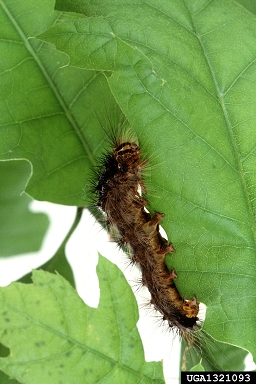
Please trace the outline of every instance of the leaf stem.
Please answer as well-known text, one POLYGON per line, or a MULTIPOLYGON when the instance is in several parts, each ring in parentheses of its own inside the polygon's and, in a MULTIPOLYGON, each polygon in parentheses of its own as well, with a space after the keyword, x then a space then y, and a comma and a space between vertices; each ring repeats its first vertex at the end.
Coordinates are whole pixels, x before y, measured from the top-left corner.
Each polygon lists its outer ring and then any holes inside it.
MULTIPOLYGON (((62 275, 65 279, 69 281, 72 286, 75 287, 75 283, 72 269, 66 258, 65 252, 65 248, 68 241, 81 220, 82 215, 83 207, 77 207, 76 215, 73 223, 70 229, 65 238, 51 259, 38 268, 52 273, 57 272, 62 275)), ((30 272, 21 278, 18 282, 27 283, 31 283, 32 272, 30 272)))

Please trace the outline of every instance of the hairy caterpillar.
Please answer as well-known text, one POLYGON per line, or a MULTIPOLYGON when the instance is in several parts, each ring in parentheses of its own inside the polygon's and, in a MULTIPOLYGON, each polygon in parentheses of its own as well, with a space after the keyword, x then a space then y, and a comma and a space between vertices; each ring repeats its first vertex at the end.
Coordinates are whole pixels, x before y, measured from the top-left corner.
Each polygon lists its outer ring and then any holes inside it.
POLYGON ((97 197, 97 206, 105 213, 107 225, 110 232, 115 232, 114 239, 118 244, 126 246, 130 249, 131 260, 139 264, 142 272, 142 284, 147 287, 151 295, 151 304, 162 314, 162 319, 167 321, 170 328, 178 329, 180 336, 187 337, 193 329, 197 328, 199 304, 194 296, 191 300, 184 300, 179 293, 173 280, 178 277, 174 269, 169 271, 164 260, 166 253, 175 252, 173 246, 159 233, 159 225, 164 215, 156 211, 153 216, 144 209, 148 201, 144 196, 146 189, 142 177, 142 170, 149 160, 142 160, 137 140, 129 139, 121 132, 117 138, 112 138, 113 151, 104 155, 101 165, 96 171, 97 181, 93 187, 97 197), (143 196, 137 191, 143 191, 143 196))
MULTIPOLYGON (((109 129, 105 132, 110 140, 112 148, 103 155, 95 172, 92 189, 94 194, 94 203, 97 208, 97 212, 103 213, 105 225, 110 233, 110 237, 121 247, 126 249, 131 257, 131 261, 139 265, 142 273, 141 283, 148 288, 151 295, 151 300, 148 304, 148 309, 153 307, 157 310, 156 315, 164 325, 168 325, 166 329, 173 330, 185 340, 187 345, 183 354, 182 369, 187 370, 197 363, 203 358, 207 370, 230 370, 234 365, 229 357, 228 344, 215 341, 201 326, 202 319, 199 313, 199 302, 193 297, 186 301, 179 293, 173 280, 177 277, 175 270, 168 270, 164 262, 165 254, 176 251, 159 232, 159 224, 164 215, 157 212, 152 216, 146 209, 147 201, 145 196, 146 190, 143 179, 143 171, 147 169, 148 159, 143 158, 137 140, 129 130, 124 130, 123 125, 119 130, 109 129), (221 356, 221 362, 216 360, 216 354, 221 356)), ((243 358, 237 357, 241 363, 243 358)))

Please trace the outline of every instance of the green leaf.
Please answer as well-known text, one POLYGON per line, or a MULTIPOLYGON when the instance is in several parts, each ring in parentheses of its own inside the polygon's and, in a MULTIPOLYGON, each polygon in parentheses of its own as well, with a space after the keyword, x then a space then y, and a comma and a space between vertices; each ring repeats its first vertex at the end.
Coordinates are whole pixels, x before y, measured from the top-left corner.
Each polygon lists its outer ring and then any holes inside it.
MULTIPOLYGON (((74 287, 75 287, 74 275, 71 267, 67 260, 66 255, 66 246, 71 236, 80 222, 82 215, 82 208, 77 208, 76 216, 72 225, 68 233, 63 241, 51 259, 44 264, 40 266, 40 270, 42 270, 54 273, 56 272, 61 275, 74 287)), ((19 282, 26 283, 31 283, 33 271, 28 273, 21 278, 20 277, 19 282)))
POLYGON ((27 161, 9 161, 5 162, 0 162, 0 214, 1 218, 0 225, 0 257, 38 251, 40 249, 42 241, 49 223, 47 216, 41 213, 32 213, 28 207, 32 199, 25 194, 22 194, 31 171, 30 166, 27 161))
POLYGON ((212 338, 207 334, 200 330, 197 341, 197 349, 195 346, 190 346, 182 340, 181 363, 181 370, 184 371, 202 370, 207 371, 245 371, 245 366, 244 361, 248 354, 245 350, 241 349, 229 344, 219 342, 212 338))
POLYGON ((92 164, 95 164, 94 151, 99 145, 102 136, 100 124, 92 110, 92 106, 100 115, 106 107, 98 95, 102 93, 111 111, 111 106, 116 104, 111 95, 105 79, 100 73, 81 70, 67 66, 69 60, 67 56, 57 51, 51 46, 35 39, 31 38, 46 28, 63 19, 67 20, 78 15, 68 16, 53 11, 53 1, 47 1, 40 5, 40 11, 38 11, 38 3, 33 0, 25 0, 14 5, 12 1, 8 0, 4 2, 0 1, 0 44, 1 50, 0 77, 1 84, 0 95, 1 124, 0 139, 0 159, 14 159, 25 158, 32 164, 33 172, 26 188, 26 192, 38 200, 43 200, 70 205, 84 205, 82 192, 86 177, 92 164), (95 127, 93 132, 87 129, 90 122, 95 127))
POLYGON ((33 284, 12 283, 9 287, 0 289, 0 297, 1 307, 0 320, 1 342, 11 349, 11 354, 7 357, 0 359, 0 366, 2 370, 22 383, 35 384, 78 383, 97 383, 102 380, 106 383, 163 383, 161 363, 145 363, 142 346, 136 326, 138 315, 134 316, 137 310, 137 305, 131 290, 119 269, 101 256, 97 267, 100 278, 101 298, 98 309, 93 309, 85 305, 66 280, 60 276, 40 271, 33 271, 33 284), (129 309, 129 316, 125 315, 125 309, 129 309))
POLYGON ((250 12, 254 14, 255 16, 256 12, 256 6, 255 2, 253 2, 250 0, 237 0, 237 3, 241 4, 244 7, 250 12))
POLYGON ((8 36, 1 35, 3 47, 7 46, 4 57, 6 61, 2 74, 1 101, 1 128, 0 152, 3 159, 26 157, 32 163, 34 172, 26 190, 34 197, 64 204, 82 205, 80 193, 89 167, 97 163, 95 156, 101 152, 106 139, 92 111, 103 121, 106 110, 116 110, 115 100, 136 131, 145 157, 153 158, 153 167, 146 178, 149 195, 149 209, 166 213, 163 226, 176 249, 176 255, 167 258, 167 264, 178 272, 177 286, 184 297, 190 298, 194 295, 208 307, 204 329, 217 339, 245 348, 256 355, 255 316, 255 194, 256 190, 255 155, 256 142, 255 127, 255 84, 256 25, 255 17, 234 1, 188 0, 184 2, 175 0, 87 1, 58 1, 58 9, 80 13, 64 17, 44 4, 32 19, 34 8, 26 1, 14 7, 10 1, 4 2, 1 28, 9 32, 8 36), (41 33, 41 37, 69 55, 69 59, 51 46, 24 36, 35 36, 41 33), (29 11, 31 25, 29 31, 23 16, 29 11), (105 76, 86 69, 106 70, 105 76), (56 23, 55 26, 42 34, 42 30, 56 23), (69 62, 81 68, 65 66, 69 62))
MULTIPOLYGON (((14 379, 12 379, 7 375, 4 372, 0 371, 0 380, 1 384, 18 384, 18 381, 14 379)), ((0 357, 3 358, 9 355, 10 351, 10 350, 0 343, 0 357)))
POLYGON ((107 2, 78 0, 74 2, 58 1, 58 9, 73 10, 86 14, 89 18, 70 21, 54 27, 40 37, 55 44, 57 48, 69 54, 71 63, 80 67, 113 70, 107 81, 116 99, 138 134, 141 144, 145 143, 149 156, 156 151, 160 166, 151 171, 150 186, 155 192, 150 201, 151 208, 167 213, 163 225, 177 249, 176 257, 168 257, 167 263, 178 271, 179 279, 177 283, 182 295, 189 298, 194 294, 208 306, 205 329, 217 339, 239 345, 256 354, 256 339, 254 329, 256 319, 254 310, 255 304, 255 201, 256 184, 255 161, 256 135, 255 107, 256 93, 254 85, 256 74, 255 58, 256 52, 256 19, 236 3, 229 1, 200 1, 174 2, 165 1, 107 2))

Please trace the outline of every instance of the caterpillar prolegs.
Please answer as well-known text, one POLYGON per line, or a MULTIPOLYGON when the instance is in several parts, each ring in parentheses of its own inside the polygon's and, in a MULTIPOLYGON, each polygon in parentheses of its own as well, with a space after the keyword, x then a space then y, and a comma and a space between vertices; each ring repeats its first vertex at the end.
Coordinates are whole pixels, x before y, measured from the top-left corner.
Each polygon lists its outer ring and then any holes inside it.
POLYGON ((137 140, 129 140, 121 134, 114 140, 112 151, 105 155, 97 172, 97 181, 93 187, 97 195, 97 206, 105 213, 108 230, 116 233, 115 240, 121 245, 129 246, 132 261, 140 265, 142 276, 142 284, 147 287, 151 295, 151 304, 161 313, 163 320, 166 320, 171 328, 176 327, 182 337, 197 326, 198 319, 199 303, 194 296, 191 300, 183 300, 176 287, 174 281, 177 276, 175 269, 169 271, 164 261, 165 255, 171 252, 175 252, 173 245, 160 235, 159 226, 164 214, 156 212, 152 215, 145 209, 147 202, 145 196, 146 190, 142 176, 143 167, 147 164, 149 160, 142 160, 137 140), (138 191, 142 191, 143 195, 138 191))

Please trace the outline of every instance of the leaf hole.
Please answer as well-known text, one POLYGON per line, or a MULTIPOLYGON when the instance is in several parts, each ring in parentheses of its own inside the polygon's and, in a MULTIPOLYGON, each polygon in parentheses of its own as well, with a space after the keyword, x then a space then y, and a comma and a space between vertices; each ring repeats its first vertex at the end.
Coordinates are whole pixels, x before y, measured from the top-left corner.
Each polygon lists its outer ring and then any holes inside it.
POLYGON ((10 349, 2 344, 0 342, 0 356, 1 358, 8 357, 10 354, 10 349))

